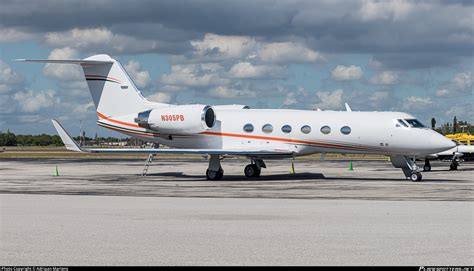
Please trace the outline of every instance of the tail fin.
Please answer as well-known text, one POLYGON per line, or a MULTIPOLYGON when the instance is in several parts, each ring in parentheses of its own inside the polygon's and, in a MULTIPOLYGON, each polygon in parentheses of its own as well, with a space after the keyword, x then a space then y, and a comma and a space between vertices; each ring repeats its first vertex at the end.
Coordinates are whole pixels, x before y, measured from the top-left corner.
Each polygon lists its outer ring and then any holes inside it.
POLYGON ((116 60, 107 55, 102 54, 92 56, 82 60, 29 60, 21 59, 17 61, 39 62, 44 63, 67 64, 79 64, 82 68, 98 115, 108 116, 125 115, 131 114, 143 111, 151 108, 151 103, 144 98, 134 83, 121 64, 116 60))

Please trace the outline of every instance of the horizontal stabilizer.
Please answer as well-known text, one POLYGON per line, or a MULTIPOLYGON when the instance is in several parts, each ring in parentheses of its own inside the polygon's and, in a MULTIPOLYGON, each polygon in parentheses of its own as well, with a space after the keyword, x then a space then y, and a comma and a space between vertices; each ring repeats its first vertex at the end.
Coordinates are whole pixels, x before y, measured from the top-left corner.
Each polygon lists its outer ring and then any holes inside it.
POLYGON ((17 59, 14 61, 25 62, 34 62, 41 63, 62 64, 75 64, 87 66, 103 65, 108 64, 113 64, 113 61, 105 60, 89 60, 85 59, 67 60, 59 60, 39 59, 17 59))

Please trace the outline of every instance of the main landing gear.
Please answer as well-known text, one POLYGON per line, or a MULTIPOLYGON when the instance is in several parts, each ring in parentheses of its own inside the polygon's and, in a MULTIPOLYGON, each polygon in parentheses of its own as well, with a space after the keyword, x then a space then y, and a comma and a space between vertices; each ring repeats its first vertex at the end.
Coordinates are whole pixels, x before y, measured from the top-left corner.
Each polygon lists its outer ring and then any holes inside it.
POLYGON ((419 171, 419 167, 416 165, 415 160, 405 156, 391 156, 391 161, 394 167, 399 168, 401 168, 403 172, 407 179, 409 179, 414 182, 417 182, 422 180, 422 175, 419 171))
POLYGON ((266 166, 263 160, 261 159, 252 159, 251 162, 251 164, 249 164, 245 167, 244 172, 245 176, 249 178, 256 178, 260 176, 261 172, 261 168, 266 168, 266 166))
POLYGON ((219 155, 210 155, 209 164, 209 166, 206 172, 207 181, 208 180, 220 180, 223 178, 224 172, 220 164, 220 159, 219 155))
MULTIPOLYGON (((223 178, 224 172, 221 165, 219 155, 210 155, 209 163, 209 167, 206 171, 206 176, 207 180, 220 180, 223 178)), ((260 176, 261 172, 261 168, 266 168, 265 162, 261 159, 255 159, 251 158, 251 164, 249 164, 245 167, 244 172, 245 176, 249 178, 256 178, 260 176)))

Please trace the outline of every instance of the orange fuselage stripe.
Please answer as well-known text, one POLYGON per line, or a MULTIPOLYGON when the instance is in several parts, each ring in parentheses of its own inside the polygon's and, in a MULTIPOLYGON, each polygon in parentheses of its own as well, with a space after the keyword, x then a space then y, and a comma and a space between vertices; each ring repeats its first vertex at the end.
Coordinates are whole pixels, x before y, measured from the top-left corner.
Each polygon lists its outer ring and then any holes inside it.
POLYGON ((96 112, 99 117, 108 121, 123 125, 132 127, 141 128, 143 128, 139 126, 139 125, 126 122, 115 120, 108 117, 104 115, 99 112, 96 112))
POLYGON ((309 141, 297 140, 293 139, 279 138, 275 137, 259 136, 252 135, 236 134, 228 133, 212 132, 206 131, 208 132, 203 132, 199 134, 212 135, 214 135, 232 137, 248 138, 253 139, 268 140, 284 142, 295 143, 314 145, 333 147, 345 148, 358 149, 366 149, 363 147, 348 146, 325 143, 309 141))

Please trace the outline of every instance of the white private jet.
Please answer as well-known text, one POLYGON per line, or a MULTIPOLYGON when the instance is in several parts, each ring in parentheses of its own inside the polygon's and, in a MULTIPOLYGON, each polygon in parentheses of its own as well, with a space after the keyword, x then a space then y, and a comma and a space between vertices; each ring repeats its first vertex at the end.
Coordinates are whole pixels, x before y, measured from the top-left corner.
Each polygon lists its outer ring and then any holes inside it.
POLYGON ((99 126, 150 142, 166 145, 176 149, 120 149, 82 148, 74 141, 57 121, 53 119, 53 124, 68 150, 95 153, 137 153, 156 154, 165 153, 210 155, 209 164, 206 174, 208 180, 219 180, 224 176, 220 158, 227 155, 243 156, 250 158, 250 164, 246 166, 244 172, 247 177, 259 177, 262 168, 266 168, 264 158, 286 158, 327 152, 338 153, 379 154, 389 155, 394 166, 402 169, 406 177, 414 181, 420 181, 422 177, 418 167, 415 163, 415 156, 440 152, 455 147, 454 143, 431 129, 425 128, 413 115, 397 112, 353 112, 348 105, 346 111, 325 111, 266 109, 250 109, 246 106, 238 105, 213 106, 196 104, 184 105, 175 105, 151 102, 144 98, 120 63, 107 55, 102 54, 79 60, 18 60, 33 62, 61 64, 77 64, 82 67, 96 108, 99 126))

